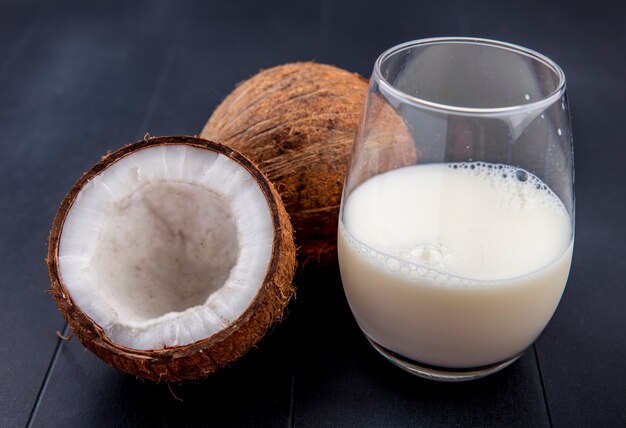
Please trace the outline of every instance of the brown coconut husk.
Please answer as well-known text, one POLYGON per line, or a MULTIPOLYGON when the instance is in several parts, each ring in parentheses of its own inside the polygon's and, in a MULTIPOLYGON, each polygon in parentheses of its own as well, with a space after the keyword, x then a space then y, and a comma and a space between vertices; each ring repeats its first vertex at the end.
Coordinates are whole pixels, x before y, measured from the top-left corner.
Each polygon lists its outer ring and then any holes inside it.
POLYGON ((233 149, 217 143, 194 137, 160 137, 140 141, 120 149, 106 156, 79 179, 63 200, 54 220, 49 239, 48 262, 52 293, 64 317, 82 344, 111 366, 135 376, 157 382, 164 381, 170 382, 203 377, 228 365, 243 355, 265 335, 271 325, 282 319, 285 307, 293 294, 292 280, 296 267, 293 231, 288 215, 277 192, 266 177, 245 157, 233 149), (254 300, 242 315, 225 329, 210 337, 188 345, 155 350, 139 350, 121 346, 112 341, 99 326, 74 303, 59 272, 58 250, 64 223, 75 199, 86 183, 115 162, 140 150, 152 146, 181 144, 211 150, 222 154, 239 163, 253 176, 267 199, 275 231, 272 254, 266 275, 254 300))
MULTIPOLYGON (((274 184, 281 195, 296 231, 296 240, 303 265, 326 266, 336 263, 336 240, 338 216, 344 179, 348 168, 351 150, 363 108, 368 82, 360 76, 332 66, 310 62, 281 65, 261 72, 240 84, 216 109, 201 132, 202 137, 221 142, 242 152, 258 165, 274 184)), ((386 103, 377 107, 380 120, 375 131, 369 136, 378 143, 371 145, 372 154, 379 166, 383 164, 402 166, 415 162, 417 154, 414 144, 399 115, 386 103), (394 155, 401 151, 404 155, 391 157, 390 146, 395 146, 394 155)))

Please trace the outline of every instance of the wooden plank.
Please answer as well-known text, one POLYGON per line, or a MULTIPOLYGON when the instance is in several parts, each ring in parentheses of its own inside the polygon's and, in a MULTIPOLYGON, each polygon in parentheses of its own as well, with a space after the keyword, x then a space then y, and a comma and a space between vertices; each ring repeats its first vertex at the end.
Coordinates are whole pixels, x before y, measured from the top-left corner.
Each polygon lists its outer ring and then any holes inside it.
POLYGON ((37 188, 38 173, 32 166, 27 158, 21 156, 14 148, 30 142, 26 135, 33 125, 28 114, 19 115, 28 112, 24 105, 35 100, 20 93, 19 82, 36 35, 40 7, 35 4, 0 4, 0 147, 4 153, 0 156, 0 262, 0 282, 2 309, 0 313, 0 343, 0 385, 0 427, 24 426, 58 341, 54 331, 64 326, 51 306, 49 297, 45 293, 48 276, 43 261, 46 251, 45 245, 50 211, 47 206, 48 197, 42 189, 37 188))
POLYGON ((552 320, 536 345, 551 421, 554 427, 595 426, 609 427, 626 425, 626 337, 622 331, 626 321, 626 312, 623 307, 626 295, 623 279, 626 274, 626 253, 622 244, 626 237, 626 229, 624 221, 626 177, 623 172, 626 155, 623 146, 622 122, 624 115, 626 61, 623 54, 626 39, 621 18, 626 10, 622 4, 617 3, 601 7, 594 3, 577 1, 565 7, 557 2, 506 3, 490 1, 477 4, 468 2, 467 17, 475 33, 522 43, 547 55, 559 63, 566 73, 573 125, 575 152, 577 209, 576 240, 571 275, 562 300, 552 320), (527 31, 531 21, 533 30, 527 31))
MULTIPOLYGON (((622 36, 611 37, 619 28, 614 18, 603 28, 598 22, 579 31, 576 22, 587 22, 571 10, 543 3, 516 5, 493 1, 444 3, 412 3, 380 8, 376 2, 295 4, 243 1, 214 4, 207 2, 138 2, 102 5, 61 3, 49 8, 42 26, 31 33, 4 32, 15 14, 1 12, 27 6, 0 4, 0 34, 15 34, 28 42, 0 74, 0 145, 12 148, 0 157, 0 206, 7 207, 0 215, 2 286, 6 311, 0 317, 3 326, 0 373, 2 380, 0 425, 24 425, 57 342, 54 331, 63 325, 50 298, 41 291, 48 287, 45 268, 39 261, 45 254, 46 231, 59 201, 72 182, 107 149, 114 149, 144 134, 196 134, 214 107, 238 82, 262 68, 285 62, 314 58, 369 75, 376 55, 395 43, 435 34, 462 32, 520 42, 555 57, 569 73, 577 148, 579 223, 572 280, 555 318, 536 346, 550 414, 546 409, 535 355, 531 351, 509 369, 484 380, 460 385, 437 384, 416 379, 391 366, 374 352, 359 333, 343 296, 337 271, 329 271, 300 281, 298 297, 287 320, 246 357, 230 369, 204 381, 172 386, 182 403, 173 398, 166 387, 144 383, 110 369, 73 341, 61 343, 32 422, 36 426, 63 425, 208 425, 231 426, 263 425, 316 426, 547 426, 618 425, 625 419, 624 338, 619 327, 624 325, 623 249, 619 244, 626 236, 622 219, 624 178, 619 174, 625 160, 619 124, 624 111, 622 36)), ((0 56, 12 45, 0 36, 0 56)))
MULTIPOLYGON (((533 348, 519 361, 502 372, 482 380, 461 384, 440 384, 416 378, 391 365, 374 351, 359 330, 348 308, 337 272, 330 272, 322 279, 312 279, 299 295, 298 306, 294 312, 298 319, 296 345, 299 356, 295 375, 293 420, 295 426, 550 426, 533 348)), ((330 61, 359 71, 368 75, 378 54, 395 44, 414 39, 470 31, 472 16, 466 16, 466 9, 475 10, 476 14, 486 12, 473 3, 457 2, 407 2, 376 8, 374 3, 360 2, 358 8, 348 3, 333 3, 328 15, 328 57, 330 61)), ((500 22, 489 27, 495 34, 501 26, 500 22)))
POLYGON ((64 344, 33 425, 35 427, 62 426, 88 426, 93 427, 130 426, 134 427, 199 426, 234 427, 253 426, 283 426, 288 417, 290 398, 290 355, 285 350, 288 339, 285 335, 287 329, 277 329, 275 333, 265 339, 253 350, 231 367, 205 380, 171 385, 171 392, 166 384, 157 385, 150 382, 144 382, 110 368, 82 347, 75 338, 64 344))
POLYGON ((533 350, 529 350, 518 362, 501 372, 481 380, 456 384, 438 383, 417 378, 393 366, 375 351, 362 335, 351 314, 343 293, 337 273, 331 272, 324 278, 313 278, 303 286, 298 300, 295 344, 298 355, 296 372, 293 416, 296 427, 342 427, 357 426, 380 427, 384 426, 419 427, 478 426, 484 427, 549 426, 533 350))
MULTIPOLYGON (((538 343, 538 353, 546 388, 552 419, 555 427, 582 426, 622 426, 626 421, 626 339, 622 328, 626 323, 626 313, 622 304, 626 299, 626 290, 622 281, 626 273, 626 257, 622 243, 626 236, 623 213, 626 208, 623 193, 626 183, 620 172, 621 165, 611 168, 607 164, 618 162, 607 158, 606 153, 615 153, 619 159, 623 152, 617 136, 611 136, 610 115, 616 122, 623 119, 608 108, 603 110, 608 116, 605 131, 594 131, 602 127, 577 122, 576 136, 582 144, 594 142, 592 147, 577 149, 578 158, 577 187, 577 229, 574 256, 569 282, 560 305, 548 328, 538 343), (602 150, 595 154, 597 140, 603 142, 602 150)), ((615 95, 606 92, 602 98, 603 106, 618 102, 617 95, 626 96, 623 90, 617 89, 615 95)), ((585 117, 592 122, 597 115, 586 116, 584 103, 577 103, 576 117, 585 117)), ((598 108, 594 105, 589 110, 598 108)))
MULTIPOLYGON (((171 386, 174 393, 185 401, 179 403, 165 386, 146 383, 110 369, 89 352, 85 352, 75 339, 62 345, 33 422, 33 426, 62 425, 118 426, 122 425, 173 426, 180 425, 251 426, 273 426, 287 423, 290 409, 293 366, 293 355, 290 351, 289 322, 285 322, 233 367, 206 380, 171 386)), ((303 45, 313 41, 308 39, 277 49, 273 48, 285 34, 263 34, 265 25, 273 20, 272 11, 250 4, 251 13, 257 13, 259 24, 249 25, 243 20, 232 22, 241 9, 227 5, 207 6, 202 2, 157 7, 158 15, 150 19, 153 28, 166 28, 168 22, 178 22, 178 29, 142 36, 142 48, 151 51, 159 48, 162 65, 155 72, 152 94, 144 99, 144 116, 138 119, 134 114, 136 134, 133 138, 140 138, 146 131, 154 135, 197 134, 218 102, 230 92, 238 81, 254 74, 261 68, 278 63, 297 52, 305 59, 312 55, 303 45), (272 49, 260 51, 248 40, 252 32, 265 41, 272 49), (224 44, 224 37, 228 37, 230 44, 224 44)), ((132 61, 124 67, 134 69, 127 87, 154 66, 132 61)), ((122 47, 133 46, 137 37, 129 28, 123 28, 120 36, 128 40, 122 47)), ((144 17, 136 16, 135 27, 140 28, 144 17)), ((114 40, 118 37, 101 30, 114 40)))
POLYGON ((23 54, 36 30, 39 17, 40 6, 35 4, 29 4, 11 3, 9 4, 0 4, 0 10, 2 10, 2 14, 0 14, 0 59, 0 79, 5 79, 13 67, 16 60, 23 54))
MULTIPOLYGON (((153 64, 157 71, 162 62, 157 49, 147 50, 127 45, 122 37, 108 41, 103 36, 104 20, 95 19, 91 22, 71 18, 72 11, 46 5, 42 11, 36 27, 20 52, 11 56, 11 64, 4 67, 0 83, 0 140, 3 150, 0 160, 0 203, 2 220, 0 224, 0 266, 3 273, 0 284, 3 291, 0 339, 4 345, 0 348, 2 388, 0 392, 1 411, 0 426, 22 426, 26 424, 47 372, 58 340, 55 331, 63 329, 64 324, 51 297, 47 294, 48 278, 45 263, 47 236, 52 219, 60 201, 73 182, 108 149, 114 148, 134 138, 137 126, 157 77, 152 73, 139 73, 131 66, 140 63, 153 64), (50 20, 56 13, 57 21, 50 20)), ((0 21, 4 22, 23 19, 3 3, 0 21)), ((23 28, 27 28, 30 5, 25 11, 23 28)))
POLYGON ((560 306, 537 346, 551 417, 555 427, 593 426, 622 427, 626 425, 626 319, 624 278, 626 274, 626 225, 624 221, 626 177, 623 171, 626 160, 622 124, 625 112, 626 88, 624 84, 626 61, 623 52, 626 39, 622 27, 623 6, 599 8, 591 4, 568 10, 560 21, 564 35, 556 42, 566 47, 561 61, 567 75, 573 122, 576 168, 576 190, 577 204, 575 250, 570 278, 560 306))
POLYGON ((454 35, 460 34, 455 2, 443 1, 422 2, 412 1, 391 2, 383 5, 376 0, 345 1, 341 2, 328 0, 321 5, 323 14, 321 39, 323 56, 319 58, 319 62, 325 62, 357 72, 366 78, 370 77, 377 57, 386 50, 398 44, 417 39, 449 34, 454 35))

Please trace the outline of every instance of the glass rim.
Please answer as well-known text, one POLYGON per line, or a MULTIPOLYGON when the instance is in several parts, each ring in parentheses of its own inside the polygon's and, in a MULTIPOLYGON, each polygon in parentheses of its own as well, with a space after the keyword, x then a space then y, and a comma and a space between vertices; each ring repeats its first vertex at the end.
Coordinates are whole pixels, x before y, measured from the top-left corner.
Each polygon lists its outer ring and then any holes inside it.
POLYGON ((414 40, 391 47, 382 53, 377 59, 374 66, 374 77, 385 92, 415 106, 448 113, 454 113, 484 115, 521 112, 549 106, 562 96, 566 88, 566 81, 564 72, 554 61, 539 52, 514 44, 490 39, 470 37, 435 37, 414 40), (459 43, 483 45, 506 50, 528 57, 545 65, 558 77, 559 83, 555 90, 548 95, 530 103, 501 107, 486 108, 454 106, 431 101, 411 95, 397 88, 383 77, 381 70, 382 63, 393 55, 411 47, 433 44, 444 44, 446 43, 459 43))

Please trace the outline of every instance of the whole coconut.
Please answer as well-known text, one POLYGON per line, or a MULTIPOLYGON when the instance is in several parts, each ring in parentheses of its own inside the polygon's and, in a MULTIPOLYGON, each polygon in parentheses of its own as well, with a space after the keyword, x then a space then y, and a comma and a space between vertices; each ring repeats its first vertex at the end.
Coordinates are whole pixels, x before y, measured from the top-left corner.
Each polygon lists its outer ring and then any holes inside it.
MULTIPOLYGON (((368 84, 361 76, 332 66, 308 62, 282 65, 261 72, 240 84, 216 109, 202 131, 201 136, 228 145, 249 157, 273 183, 280 194, 294 226, 302 265, 325 266, 336 263, 336 240, 338 217, 344 179, 348 168, 351 150, 363 108, 368 84)), ((402 121, 392 108, 385 103, 386 108, 377 108, 377 114, 385 117, 370 137, 377 142, 374 152, 375 164, 385 164, 386 168, 407 165, 416 161, 416 150, 402 121), (383 159, 392 144, 402 144, 404 148, 399 158, 395 149, 393 158, 383 159)))

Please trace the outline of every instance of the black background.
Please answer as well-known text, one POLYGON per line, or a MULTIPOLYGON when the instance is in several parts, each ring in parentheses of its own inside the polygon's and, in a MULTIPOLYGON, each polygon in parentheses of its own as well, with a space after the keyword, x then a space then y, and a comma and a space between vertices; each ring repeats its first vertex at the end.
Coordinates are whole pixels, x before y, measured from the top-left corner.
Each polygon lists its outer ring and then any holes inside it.
POLYGON ((626 426, 626 289, 625 284, 626 108, 626 36, 623 6, 619 2, 487 1, 368 1, 258 2, 252 1, 18 2, 0 1, 0 426, 281 426, 626 426), (557 312, 538 342, 516 364, 484 380, 461 384, 440 384, 414 378, 389 364, 366 343, 348 310, 336 268, 298 279, 298 298, 290 304, 288 317, 248 355, 228 369, 205 380, 171 386, 182 402, 175 400, 165 385, 154 385, 113 370, 83 349, 76 339, 60 341, 54 331, 67 329, 51 297, 47 294, 46 239, 56 208, 74 181, 106 152, 141 138, 147 130, 153 135, 197 134, 215 106, 242 80, 264 68, 287 62, 312 59, 369 75, 377 55, 387 48, 411 39, 445 35, 479 36, 514 42, 542 52, 560 64, 567 75, 575 144, 577 208, 577 235, 570 281, 557 312))

